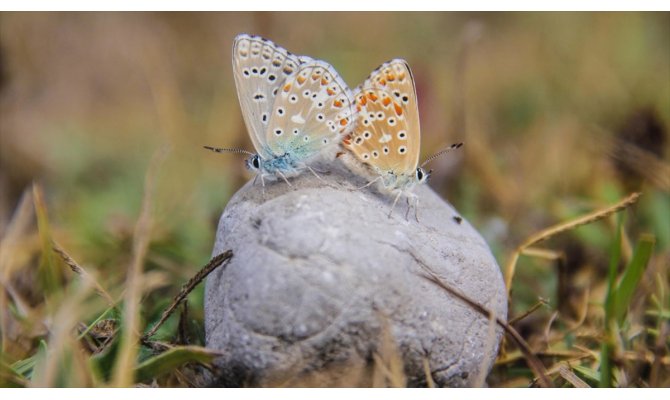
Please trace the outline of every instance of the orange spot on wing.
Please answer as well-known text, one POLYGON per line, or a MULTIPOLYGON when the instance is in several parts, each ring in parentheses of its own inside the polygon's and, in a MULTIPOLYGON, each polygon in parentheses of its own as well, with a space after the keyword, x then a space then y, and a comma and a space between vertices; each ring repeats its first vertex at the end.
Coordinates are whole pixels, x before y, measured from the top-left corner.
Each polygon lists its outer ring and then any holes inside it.
POLYGON ((361 96, 360 98, 359 96, 359 104, 363 106, 365 106, 367 103, 367 98, 365 96, 361 96))
POLYGON ((368 97, 371 101, 376 102, 378 98, 373 92, 369 92, 368 95, 368 97))
POLYGON ((321 83, 322 86, 326 86, 324 85, 328 84, 328 80, 324 78, 322 78, 320 83, 321 83))
POLYGON ((401 116, 403 112, 401 106, 394 102, 394 110, 396 114, 396 115, 401 116))
POLYGON ((387 80, 391 82, 393 82, 396 78, 394 74, 390 73, 386 75, 387 80))
POLYGON ((387 83, 385 79, 380 79, 379 83, 383 86, 386 86, 386 82, 387 83))
POLYGON ((383 102, 382 102, 385 107, 389 105, 391 103, 391 99, 388 97, 387 97, 383 99, 383 102))
POLYGON ((342 142, 346 145, 350 145, 351 143, 351 135, 347 135, 347 136, 343 138, 342 142))
POLYGON ((404 72, 402 74, 401 72, 398 76, 399 80, 401 80, 401 81, 405 79, 406 75, 404 72))
POLYGON ((340 125, 345 126, 347 123, 348 122, 347 119, 344 118, 340 120, 340 125))
POLYGON ((319 75, 315 73, 313 73, 312 76, 311 75, 313 81, 316 81, 319 77, 319 75))
POLYGON ((342 102, 339 100, 335 100, 333 104, 334 106, 338 108, 342 107, 342 102))
POLYGON ((333 96, 335 93, 334 91, 329 88, 327 88, 327 93, 329 96, 333 96))
POLYGON ((301 76, 301 75, 297 77, 297 80, 300 85, 302 85, 306 80, 306 78, 302 77, 304 76, 301 76))
POLYGON ((283 90, 284 92, 288 92, 291 88, 292 84, 291 83, 287 83, 284 87, 283 90))

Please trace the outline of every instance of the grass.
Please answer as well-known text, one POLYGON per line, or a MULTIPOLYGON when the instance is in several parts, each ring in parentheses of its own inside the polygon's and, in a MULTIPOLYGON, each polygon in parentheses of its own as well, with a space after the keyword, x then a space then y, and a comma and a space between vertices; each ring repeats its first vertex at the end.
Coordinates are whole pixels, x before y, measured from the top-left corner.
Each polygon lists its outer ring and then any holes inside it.
MULTIPOLYGON (((223 268, 232 253, 210 258, 216 223, 227 200, 247 178, 239 157, 219 157, 201 149, 203 144, 250 149, 234 89, 229 52, 232 37, 239 32, 261 33, 298 53, 328 60, 353 87, 380 63, 394 57, 406 57, 416 77, 422 124, 422 159, 449 143, 464 141, 463 151, 434 160, 431 185, 485 236, 503 270, 508 290, 509 321, 494 321, 486 309, 469 304, 508 332, 490 373, 479 380, 493 387, 670 387, 670 174, 668 128, 670 121, 670 53, 670 13, 520 13, 496 14, 400 13, 78 14, 4 13, 0 15, 0 339, 0 387, 68 386, 201 386, 216 352, 204 348, 203 278, 215 268, 223 268), (384 37, 346 30, 341 26, 366 26, 368 32, 384 32, 384 37)), ((356 384, 366 374, 376 386, 403 386, 406 382, 393 342, 387 338, 370 371, 341 371, 340 384, 356 384)), ((288 381, 290 385, 319 384, 317 380, 288 381)), ((426 278, 443 285, 426 271, 426 278)))

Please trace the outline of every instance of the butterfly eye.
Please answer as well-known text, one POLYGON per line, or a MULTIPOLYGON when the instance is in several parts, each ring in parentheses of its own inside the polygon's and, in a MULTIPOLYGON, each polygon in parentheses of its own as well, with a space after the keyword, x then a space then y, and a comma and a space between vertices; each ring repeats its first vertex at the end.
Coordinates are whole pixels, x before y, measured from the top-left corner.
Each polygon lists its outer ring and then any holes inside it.
POLYGON ((247 159, 246 164, 247 168, 256 170, 260 169, 260 156, 256 154, 251 157, 252 158, 247 159))

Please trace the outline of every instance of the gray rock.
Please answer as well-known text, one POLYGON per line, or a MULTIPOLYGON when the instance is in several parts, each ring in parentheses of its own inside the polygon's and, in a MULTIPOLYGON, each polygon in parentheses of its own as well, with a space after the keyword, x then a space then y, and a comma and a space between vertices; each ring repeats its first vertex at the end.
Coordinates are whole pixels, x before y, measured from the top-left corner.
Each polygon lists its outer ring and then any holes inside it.
POLYGON ((415 219, 413 206, 406 219, 407 203, 401 200, 390 219, 387 215, 393 199, 370 188, 354 190, 366 182, 336 162, 315 167, 330 172, 320 175, 327 185, 308 172, 290 180, 291 188, 284 181, 266 182, 264 195, 259 180, 254 186, 251 181, 233 196, 220 219, 213 255, 232 248, 234 256, 226 268, 215 271, 206 282, 205 317, 207 346, 225 354, 216 362, 219 369, 214 385, 233 386, 360 386, 403 384, 410 386, 425 386, 432 379, 437 386, 481 386, 496 356, 502 330, 464 303, 422 276, 427 265, 444 282, 505 319, 507 306, 503 280, 498 265, 481 236, 448 204, 425 185, 414 189, 420 200, 415 219))

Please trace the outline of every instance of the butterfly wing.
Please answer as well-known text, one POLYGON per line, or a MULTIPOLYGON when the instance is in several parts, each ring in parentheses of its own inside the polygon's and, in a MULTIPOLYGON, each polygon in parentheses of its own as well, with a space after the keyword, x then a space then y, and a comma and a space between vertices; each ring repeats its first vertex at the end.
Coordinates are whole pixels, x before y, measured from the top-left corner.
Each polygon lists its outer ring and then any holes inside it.
POLYGON ((251 139, 256 151, 264 157, 268 157, 266 142, 266 133, 271 114, 275 96, 288 77, 295 73, 302 61, 300 57, 292 54, 270 41, 260 37, 241 34, 235 38, 233 46, 233 69, 238 96, 244 120, 251 139))
POLYGON ((302 161, 316 154, 326 146, 340 142, 342 137, 349 133, 353 125, 353 101, 349 89, 334 68, 324 61, 308 59, 304 57, 296 72, 287 77, 275 98, 271 116, 265 139, 272 152, 276 155, 290 154, 295 160, 302 161))
POLYGON ((414 173, 419 161, 420 143, 420 130, 417 99, 414 82, 409 66, 404 60, 396 59, 382 65, 373 72, 364 83, 357 88, 354 93, 355 104, 357 111, 356 123, 352 133, 343 143, 357 158, 374 169, 381 175, 391 172, 397 175, 408 175, 414 173))

